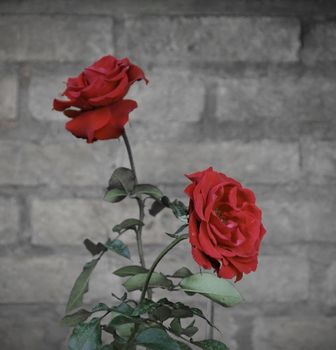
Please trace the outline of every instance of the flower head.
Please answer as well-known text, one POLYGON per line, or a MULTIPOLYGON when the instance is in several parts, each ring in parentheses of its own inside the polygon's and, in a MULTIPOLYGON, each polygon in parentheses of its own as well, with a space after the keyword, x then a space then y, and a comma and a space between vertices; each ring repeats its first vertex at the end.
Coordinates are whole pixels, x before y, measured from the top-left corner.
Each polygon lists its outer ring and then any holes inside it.
POLYGON ((200 265, 206 269, 214 268, 218 276, 230 279, 236 276, 236 281, 240 280, 243 275, 256 270, 258 262, 258 254, 261 241, 266 231, 262 223, 262 213, 255 203, 255 197, 252 191, 243 187, 239 182, 210 168, 205 170, 191 174, 186 176, 193 182, 185 188, 186 194, 190 197, 189 212, 189 239, 192 246, 193 259, 200 265))

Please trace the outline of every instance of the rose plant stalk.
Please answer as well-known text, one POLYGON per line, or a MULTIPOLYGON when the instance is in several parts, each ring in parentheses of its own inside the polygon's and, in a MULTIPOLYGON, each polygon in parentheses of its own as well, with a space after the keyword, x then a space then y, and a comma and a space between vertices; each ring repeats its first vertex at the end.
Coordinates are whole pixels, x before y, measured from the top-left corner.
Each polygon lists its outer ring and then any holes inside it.
POLYGON ((96 242, 86 239, 83 244, 93 257, 83 268, 70 293, 63 322, 73 328, 68 343, 68 350, 115 350, 143 348, 158 350, 184 350, 194 348, 219 350, 228 348, 225 344, 212 338, 199 340, 198 329, 195 325, 196 318, 200 318, 212 328, 216 328, 210 314, 210 320, 199 308, 191 307, 169 296, 172 291, 181 290, 189 295, 198 294, 221 306, 230 307, 242 302, 242 298, 231 279, 236 281, 257 268, 260 243, 266 231, 262 223, 262 212, 256 205, 255 197, 252 191, 243 187, 238 181, 210 168, 187 175, 191 183, 184 189, 190 203, 186 206, 182 201, 169 199, 158 187, 138 180, 131 147, 125 129, 130 114, 137 106, 136 100, 124 99, 128 91, 135 82, 142 80, 149 83, 142 69, 125 58, 121 59, 108 55, 88 67, 76 77, 68 78, 62 99, 54 99, 53 108, 70 118, 64 127, 76 137, 85 139, 89 143, 123 137, 131 168, 122 167, 115 169, 108 182, 104 199, 114 205, 128 197, 138 202, 139 214, 138 218, 127 218, 111 224, 114 237, 104 242, 96 242), (99 303, 89 308, 83 308, 83 296, 88 291, 90 277, 99 261, 108 253, 117 254, 125 258, 130 258, 129 248, 122 240, 122 235, 129 230, 134 231, 139 258, 139 265, 125 265, 112 273, 121 278, 125 293, 121 296, 114 295, 110 305, 99 303), (178 220, 173 234, 168 232, 171 241, 155 259, 151 266, 146 266, 142 240, 142 232, 144 228, 145 202, 151 200, 149 214, 154 216, 163 210, 171 210, 178 220), (189 240, 191 253, 196 263, 204 269, 214 271, 194 273, 182 266, 168 276, 158 271, 157 267, 169 252, 184 240, 189 240), (158 300, 153 297, 157 288, 166 289, 167 297, 158 300), (129 294, 134 291, 142 291, 137 301, 129 294), (109 339, 105 345, 101 339, 109 339))

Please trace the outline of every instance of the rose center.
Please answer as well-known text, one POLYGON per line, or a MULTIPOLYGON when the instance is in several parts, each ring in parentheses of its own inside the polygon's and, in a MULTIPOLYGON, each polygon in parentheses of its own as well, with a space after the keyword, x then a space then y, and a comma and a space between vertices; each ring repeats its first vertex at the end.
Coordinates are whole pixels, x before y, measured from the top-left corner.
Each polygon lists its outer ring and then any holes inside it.
POLYGON ((214 210, 216 214, 221 221, 222 223, 227 224, 228 222, 228 221, 224 216, 222 211, 217 207, 218 208, 214 208, 216 209, 214 210))

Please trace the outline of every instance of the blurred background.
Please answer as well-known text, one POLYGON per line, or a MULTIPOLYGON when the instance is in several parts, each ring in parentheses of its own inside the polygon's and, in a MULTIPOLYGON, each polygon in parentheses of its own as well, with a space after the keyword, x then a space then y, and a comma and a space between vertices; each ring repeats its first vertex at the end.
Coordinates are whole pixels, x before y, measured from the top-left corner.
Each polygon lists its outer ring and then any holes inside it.
MULTIPOLYGON (((262 246, 259 269, 239 282, 238 287, 246 299, 245 303, 231 309, 216 308, 216 321, 224 336, 215 334, 234 350, 330 350, 336 348, 336 154, 335 150, 336 118, 336 1, 172 0, 30 1, 0 0, 0 7, 0 282, 0 337, 2 350, 64 350, 68 331, 59 322, 72 285, 82 266, 90 257, 81 243, 86 236, 96 241, 111 235, 111 228, 128 216, 138 215, 133 201, 114 205, 103 202, 102 195, 112 170, 117 166, 128 165, 123 144, 119 141, 102 142, 89 145, 64 131, 65 117, 51 110, 52 99, 63 90, 66 78, 77 74, 87 65, 104 55, 126 56, 143 68, 150 81, 148 86, 138 82, 129 95, 138 101, 139 108, 132 113, 127 129, 133 149, 140 181, 158 184, 169 196, 184 199, 185 174, 211 165, 254 190, 268 231, 262 246)), ((111 254, 95 271, 86 303, 102 300, 112 303, 111 291, 121 295, 120 280, 111 272, 127 262, 111 254)), ((163 232, 172 232, 178 225, 168 212, 162 212, 155 221, 147 216, 144 237, 147 265, 169 240, 163 232)), ((158 267, 170 274, 182 265, 198 270, 191 258, 189 245, 184 243, 158 267)), ((205 299, 176 295, 180 299, 206 308, 205 299)), ((133 235, 125 237, 133 253, 133 262, 137 263, 133 235)))

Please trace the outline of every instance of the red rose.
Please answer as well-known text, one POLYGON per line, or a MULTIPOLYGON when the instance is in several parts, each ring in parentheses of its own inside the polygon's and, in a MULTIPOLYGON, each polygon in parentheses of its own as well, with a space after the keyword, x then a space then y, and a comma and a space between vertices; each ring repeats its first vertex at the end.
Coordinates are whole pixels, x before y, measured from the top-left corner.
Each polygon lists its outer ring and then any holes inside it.
POLYGON ((261 210, 255 205, 255 197, 252 191, 243 187, 239 182, 210 168, 187 176, 192 182, 185 190, 186 194, 190 197, 189 214, 189 239, 192 246, 192 254, 195 261, 205 269, 215 268, 218 276, 230 279, 236 276, 236 281, 240 280, 243 275, 256 270, 258 262, 258 255, 260 243, 266 231, 261 221, 262 217, 261 210))
POLYGON ((122 99, 126 94, 131 86, 135 81, 143 79, 148 83, 143 71, 137 66, 131 63, 128 58, 118 59, 110 55, 103 57, 83 71, 79 76, 68 78, 66 88, 63 93, 69 100, 61 100, 55 99, 53 105, 54 109, 58 111, 64 111, 64 114, 70 117, 77 116, 80 112, 77 110, 67 110, 71 107, 75 107, 83 111, 109 105, 122 99))
POLYGON ((106 140, 120 137, 128 120, 129 113, 137 107, 137 103, 132 100, 122 100, 130 87, 135 81, 143 79, 148 82, 142 70, 137 66, 129 62, 128 58, 118 59, 110 55, 103 57, 92 65, 87 68, 77 77, 68 78, 66 90, 62 93, 70 100, 61 100, 55 99, 53 103, 54 110, 61 111, 67 116, 73 119, 66 124, 66 129, 77 137, 84 138, 90 143, 99 140, 106 140))

